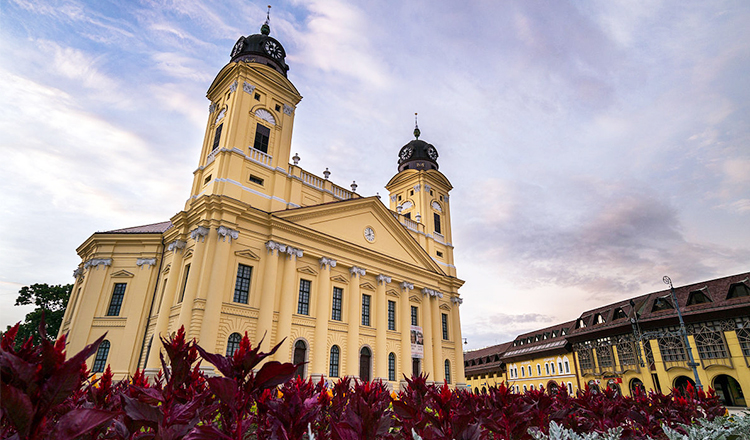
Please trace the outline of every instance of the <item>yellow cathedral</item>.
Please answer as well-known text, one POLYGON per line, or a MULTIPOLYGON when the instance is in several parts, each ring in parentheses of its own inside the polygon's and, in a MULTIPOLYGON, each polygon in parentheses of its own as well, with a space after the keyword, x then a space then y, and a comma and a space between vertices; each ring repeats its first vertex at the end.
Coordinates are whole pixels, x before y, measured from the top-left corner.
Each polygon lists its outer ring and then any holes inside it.
POLYGON ((278 361, 303 363, 297 373, 316 380, 350 376, 365 380, 382 380, 395 389, 404 385, 403 374, 428 373, 430 381, 465 386, 458 290, 462 283, 454 267, 449 193, 453 186, 439 170, 437 148, 420 139, 417 127, 414 139, 398 151, 398 171, 385 186, 389 193, 388 208, 378 196, 360 197, 353 182, 349 190, 298 167, 299 156, 290 157, 295 109, 302 97, 287 77, 286 51, 265 22, 259 34, 238 38, 229 61, 208 88, 209 116, 190 194, 183 210, 165 222, 92 234, 77 250, 82 262, 74 272, 75 283, 59 334, 68 334, 68 352, 73 354, 106 332, 106 339, 88 365, 97 373, 109 365, 119 378, 141 369, 152 375, 159 369, 160 337, 167 336, 182 327, 208 351, 231 355, 246 331, 255 345, 264 337, 263 350, 285 340, 274 357, 278 361))

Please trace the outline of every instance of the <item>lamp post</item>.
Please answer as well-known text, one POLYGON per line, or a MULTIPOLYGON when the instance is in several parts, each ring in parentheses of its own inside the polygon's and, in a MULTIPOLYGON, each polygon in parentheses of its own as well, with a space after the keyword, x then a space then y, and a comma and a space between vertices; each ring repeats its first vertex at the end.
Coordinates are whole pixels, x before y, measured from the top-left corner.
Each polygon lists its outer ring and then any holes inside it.
POLYGON ((685 345, 689 358, 689 362, 688 364, 692 369, 695 380, 695 384, 698 390, 702 390, 702 385, 698 374, 697 367, 699 364, 695 362, 686 329, 676 295, 671 280, 668 276, 663 276, 663 282, 670 286, 671 297, 678 315, 680 326, 680 330, 684 340, 685 345))

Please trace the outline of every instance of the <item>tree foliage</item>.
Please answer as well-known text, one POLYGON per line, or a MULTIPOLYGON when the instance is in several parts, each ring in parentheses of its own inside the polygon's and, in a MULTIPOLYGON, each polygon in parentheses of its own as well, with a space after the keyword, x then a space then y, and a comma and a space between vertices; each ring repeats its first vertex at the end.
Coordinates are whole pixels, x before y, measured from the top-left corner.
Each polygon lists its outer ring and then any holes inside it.
POLYGON ((29 305, 34 305, 35 309, 27 314, 24 321, 19 327, 16 339, 17 348, 31 336, 36 344, 42 343, 38 330, 43 314, 47 325, 47 331, 50 338, 53 342, 61 326, 67 304, 70 297, 73 284, 61 285, 34 284, 20 288, 15 304, 16 306, 29 305))

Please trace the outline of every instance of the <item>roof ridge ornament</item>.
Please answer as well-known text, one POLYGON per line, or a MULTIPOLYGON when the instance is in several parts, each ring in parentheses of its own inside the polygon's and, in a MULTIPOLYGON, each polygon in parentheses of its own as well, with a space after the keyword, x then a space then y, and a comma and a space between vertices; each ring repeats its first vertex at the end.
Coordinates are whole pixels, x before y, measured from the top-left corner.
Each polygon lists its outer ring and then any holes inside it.
POLYGON ((262 34, 268 36, 270 33, 270 13, 271 5, 268 5, 267 16, 266 20, 263 25, 262 25, 260 30, 262 34))
POLYGON ((413 133, 414 135, 416 140, 418 140, 421 133, 418 126, 418 122, 417 119, 418 113, 415 112, 415 128, 413 133))

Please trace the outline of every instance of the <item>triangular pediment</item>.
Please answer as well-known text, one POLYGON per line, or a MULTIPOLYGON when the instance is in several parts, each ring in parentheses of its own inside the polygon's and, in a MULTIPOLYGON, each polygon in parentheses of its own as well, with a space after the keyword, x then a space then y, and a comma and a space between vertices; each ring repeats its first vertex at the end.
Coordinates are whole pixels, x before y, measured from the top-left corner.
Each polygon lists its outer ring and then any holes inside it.
POLYGON ((421 303, 421 297, 417 295, 412 295, 409 297, 410 301, 421 303))
POLYGON ((168 274, 171 268, 171 263, 168 263, 164 269, 163 269, 162 273, 164 274, 168 274))
POLYGON ((134 274, 125 270, 120 270, 111 274, 111 277, 124 278, 129 278, 134 276, 134 274))
POLYGON ((343 276, 339 274, 333 276, 329 279, 332 281, 345 284, 348 284, 349 281, 343 276))
POLYGON ((183 255, 183 259, 187 259, 191 257, 192 257, 193 253, 193 248, 191 248, 186 251, 184 257, 183 255))
POLYGON ((440 304, 439 308, 446 311, 450 311, 452 309, 447 304, 443 303, 441 304, 440 304))
POLYGON ((316 276, 318 273, 317 271, 310 266, 304 266, 299 268, 298 267, 298 272, 316 276))
POLYGON ((377 197, 368 197, 274 212, 274 216, 296 225, 303 230, 314 231, 319 233, 328 240, 335 239, 433 272, 443 275, 443 271, 411 234, 382 203, 377 197))
POLYGON ((368 282, 364 282, 360 284, 360 288, 364 290, 376 291, 376 287, 372 284, 368 282))
POLYGON ((400 295, 398 291, 394 289, 388 289, 385 294, 396 297, 400 297, 400 295))
POLYGON ((253 250, 249 249, 242 249, 244 250, 239 250, 235 252, 235 255, 241 257, 247 258, 255 260, 260 260, 260 258, 253 250))

